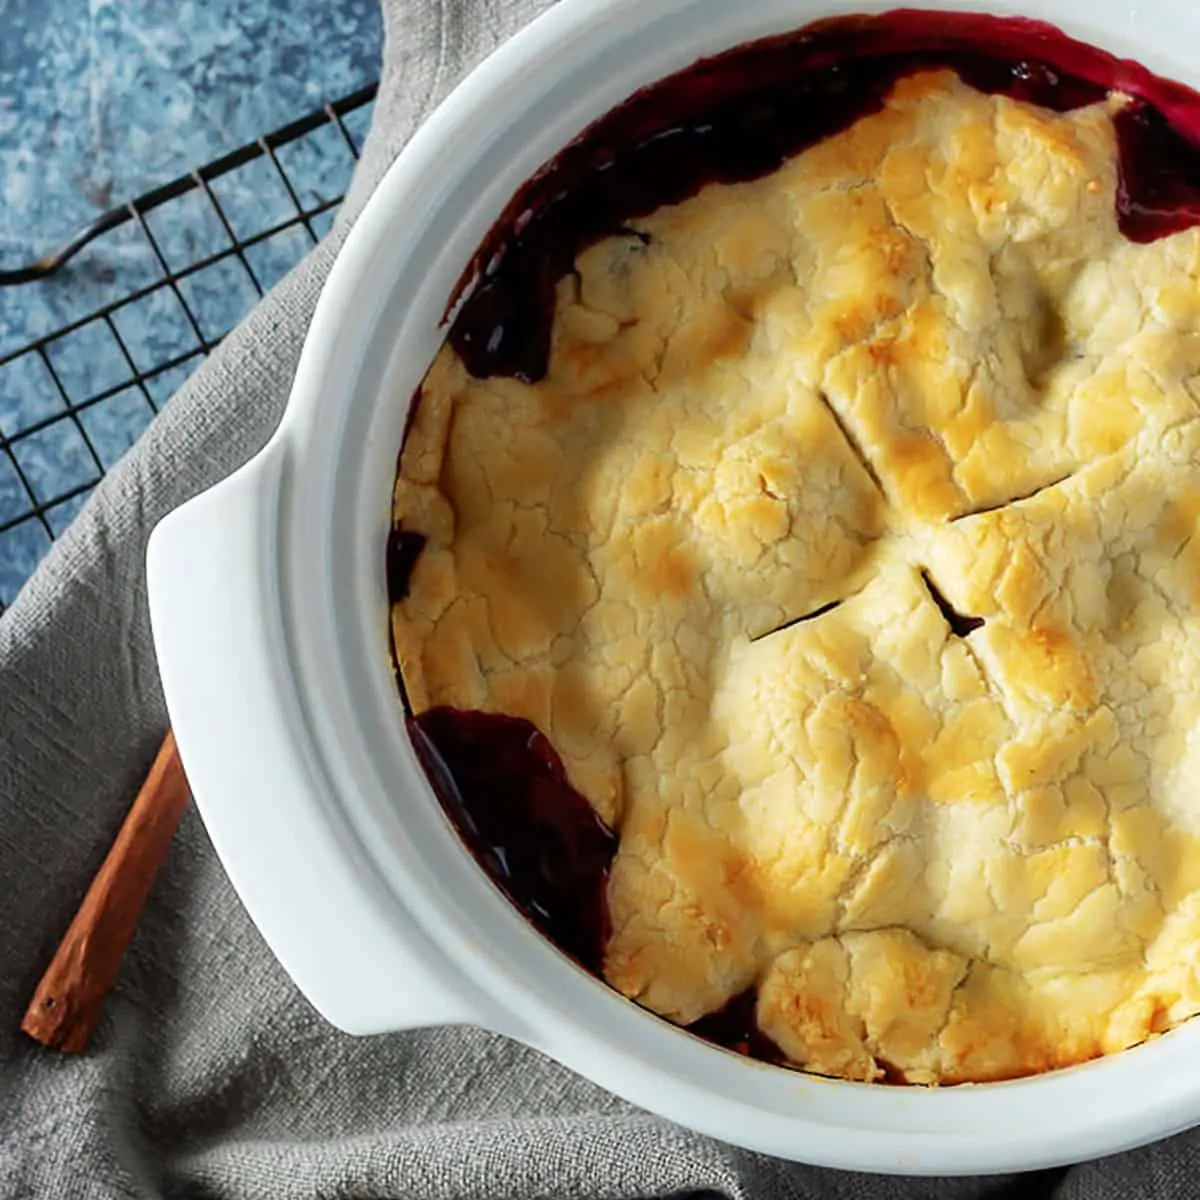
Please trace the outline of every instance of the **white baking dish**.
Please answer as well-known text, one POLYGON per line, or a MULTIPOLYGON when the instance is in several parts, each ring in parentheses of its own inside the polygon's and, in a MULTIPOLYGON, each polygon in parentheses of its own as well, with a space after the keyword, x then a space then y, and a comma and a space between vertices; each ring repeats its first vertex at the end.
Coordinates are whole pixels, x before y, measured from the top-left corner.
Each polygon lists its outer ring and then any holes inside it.
MULTIPOLYGON (((727 46, 837 12, 881 10, 891 5, 821 0, 564 0, 473 73, 426 124, 387 174, 346 243, 317 307, 286 414, 270 445, 243 470, 165 519, 148 551, 151 613, 167 702, 195 797, 229 875, 270 946, 308 998, 334 1024, 357 1034, 467 1021, 521 1040, 648 1109, 733 1143, 812 1163, 888 1172, 957 1173, 1035 1168, 1114 1152, 1200 1122, 1200 1024, 1194 1023, 1142 1047, 1102 1061, 1023 1081, 932 1090, 833 1082, 749 1061, 699 1041, 629 1003, 557 953, 496 890, 460 845, 418 767, 407 739, 389 662, 383 552, 397 452, 410 398, 441 340, 443 308, 462 269, 515 189, 589 122, 644 84, 727 46)), ((1200 7, 1191 0, 991 0, 922 6, 1031 13, 1172 77, 1199 84, 1200 7)))

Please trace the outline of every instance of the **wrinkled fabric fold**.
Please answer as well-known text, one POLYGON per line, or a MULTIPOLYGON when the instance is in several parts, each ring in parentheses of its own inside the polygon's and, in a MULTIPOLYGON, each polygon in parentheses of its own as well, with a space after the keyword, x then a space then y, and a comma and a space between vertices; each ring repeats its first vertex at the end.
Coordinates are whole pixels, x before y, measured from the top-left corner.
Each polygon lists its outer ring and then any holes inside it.
POLYGON ((39 1048, 17 1031, 24 1005, 120 822, 167 726, 148 623, 143 562, 148 533, 165 513, 223 477, 261 448, 279 419, 318 292, 345 234, 386 168, 422 119, 468 69, 545 7, 546 0, 385 0, 386 41, 381 89, 365 153, 333 233, 279 285, 199 370, 101 486, 0 623, 0 1197, 200 1197, 281 1200, 286 1197, 639 1197, 690 1194, 904 1200, 1055 1196, 1061 1200, 1191 1196, 1200 1140, 1194 1133, 1104 1162, 1022 1177, 933 1180, 875 1178, 783 1163, 708 1140, 636 1109, 523 1046, 477 1030, 453 1027, 358 1040, 338 1033, 316 1016, 274 961, 240 905, 193 810, 186 815, 89 1053, 72 1059, 39 1048))

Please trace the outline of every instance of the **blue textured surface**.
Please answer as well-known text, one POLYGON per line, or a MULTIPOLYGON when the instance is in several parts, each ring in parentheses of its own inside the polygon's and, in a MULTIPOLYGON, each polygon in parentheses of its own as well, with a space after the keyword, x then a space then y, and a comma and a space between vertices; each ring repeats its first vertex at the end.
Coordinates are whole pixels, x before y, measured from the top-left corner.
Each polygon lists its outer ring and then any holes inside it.
MULTIPOLYGON (((372 81, 378 74, 381 30, 374 0, 0 0, 0 263, 9 268, 44 254, 103 212, 372 81)), ((0 367, 0 436, 0 488, 0 568, 0 606, 9 603, 33 566, 82 505, 89 486, 124 452, 200 360, 202 350, 222 336, 328 229, 333 214, 325 212, 272 235, 170 286, 146 234, 131 223, 103 237, 49 280, 0 291, 0 358, 138 289, 154 289, 113 312, 111 326, 98 320, 0 367), (140 385, 134 373, 154 373, 140 385)), ((344 137, 331 125, 278 149, 278 166, 264 158, 212 181, 212 192, 236 238, 254 237, 329 200, 344 191, 354 161, 344 137)), ((229 234, 208 197, 195 191, 149 213, 146 224, 173 273, 230 247, 229 234)), ((345 122, 359 145, 370 110, 360 110, 345 122)))
POLYGON ((4 0, 0 9, 0 253, 6 261, 28 257, 48 243, 53 244, 110 206, 197 166, 377 77, 381 34, 376 0, 53 0, 4 0))

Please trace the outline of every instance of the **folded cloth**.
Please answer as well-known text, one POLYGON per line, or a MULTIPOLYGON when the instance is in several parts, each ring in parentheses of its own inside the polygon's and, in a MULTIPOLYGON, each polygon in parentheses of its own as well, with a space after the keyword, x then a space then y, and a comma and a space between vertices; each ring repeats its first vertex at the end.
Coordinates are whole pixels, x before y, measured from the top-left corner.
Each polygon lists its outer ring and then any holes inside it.
POLYGON ((539 0, 384 0, 387 35, 382 87, 363 160, 333 234, 282 282, 184 388, 105 482, 0 623, 0 1195, 16 1197, 526 1197, 631 1197, 703 1192, 734 1196, 925 1198, 1195 1196, 1200 1139, 1190 1133, 1145 1150, 1077 1168, 1014 1178, 923 1180, 881 1179, 785 1164, 707 1139, 640 1112, 523 1046, 461 1027, 357 1040, 334 1031, 313 1013, 272 958, 240 906, 193 811, 184 820, 89 1053, 72 1059, 36 1046, 17 1031, 22 1009, 113 836, 167 726, 148 626, 143 561, 146 538, 160 516, 242 463, 263 444, 280 416, 316 295, 350 224, 387 165, 422 118, 467 68, 547 5, 539 0))

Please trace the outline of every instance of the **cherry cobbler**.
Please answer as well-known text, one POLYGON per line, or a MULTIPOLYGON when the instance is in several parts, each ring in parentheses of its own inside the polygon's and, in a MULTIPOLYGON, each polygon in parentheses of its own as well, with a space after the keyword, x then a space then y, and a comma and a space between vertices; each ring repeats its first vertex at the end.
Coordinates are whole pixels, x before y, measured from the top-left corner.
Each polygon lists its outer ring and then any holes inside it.
POLYGON ((587 133, 525 188, 476 260, 476 279, 420 389, 399 464, 389 556, 394 648, 416 748, 459 832, 491 875, 561 949, 652 1012, 746 1053, 849 1080, 927 1083, 994 1080, 1047 1070, 1131 1046, 1200 1012, 1200 228, 1197 96, 1033 22, 911 13, 836 21, 733 51, 642 92, 587 133))

